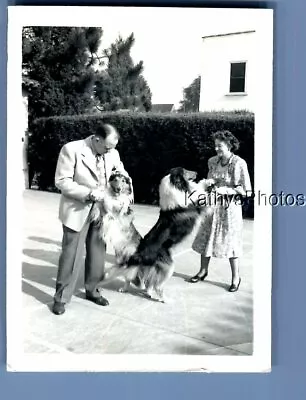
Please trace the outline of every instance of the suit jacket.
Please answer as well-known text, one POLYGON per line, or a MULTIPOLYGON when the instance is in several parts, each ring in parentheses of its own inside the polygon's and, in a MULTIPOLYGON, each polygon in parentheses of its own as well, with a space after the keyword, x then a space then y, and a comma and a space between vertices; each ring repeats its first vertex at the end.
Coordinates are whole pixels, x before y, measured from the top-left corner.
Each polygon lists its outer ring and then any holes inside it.
MULTIPOLYGON (((62 224, 75 231, 79 232, 82 228, 88 217, 93 203, 86 200, 90 192, 98 186, 98 172, 96 168, 96 158, 91 146, 91 136, 84 140, 80 140, 67 143, 62 148, 60 152, 57 164, 55 176, 55 186, 61 191, 61 195, 59 209, 59 218, 62 224)), ((120 159, 119 153, 115 148, 105 154, 105 170, 106 180, 107 182, 114 168, 128 175, 120 159)))

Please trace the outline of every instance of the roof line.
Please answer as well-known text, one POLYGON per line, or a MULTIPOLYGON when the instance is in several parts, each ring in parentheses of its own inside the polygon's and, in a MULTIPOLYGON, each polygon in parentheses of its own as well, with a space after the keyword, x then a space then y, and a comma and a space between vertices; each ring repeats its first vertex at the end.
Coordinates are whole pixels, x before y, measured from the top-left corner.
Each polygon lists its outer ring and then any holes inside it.
POLYGON ((230 33, 220 34, 211 35, 203 36, 202 39, 216 37, 228 36, 232 35, 236 35, 248 33, 253 33, 256 31, 254 30, 248 30, 246 31, 234 32, 230 33))

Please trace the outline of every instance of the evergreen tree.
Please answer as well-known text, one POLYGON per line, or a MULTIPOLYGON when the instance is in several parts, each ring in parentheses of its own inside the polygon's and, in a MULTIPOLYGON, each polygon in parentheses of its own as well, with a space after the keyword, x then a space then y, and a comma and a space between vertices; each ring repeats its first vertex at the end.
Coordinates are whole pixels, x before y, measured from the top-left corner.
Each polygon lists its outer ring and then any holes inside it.
POLYGON ((181 112, 197 112, 199 111, 200 91, 201 83, 201 79, 199 75, 190 85, 184 89, 183 94, 184 92, 184 98, 180 103, 180 107, 178 111, 181 112))
POLYGON ((72 115, 86 112, 93 105, 93 91, 96 75, 94 66, 98 58, 96 54, 99 47, 102 34, 102 28, 56 27, 24 27, 23 32, 23 64, 24 86, 29 92, 28 102, 29 106, 29 117, 30 121, 38 117, 46 117, 54 115, 72 115), (28 81, 36 84, 28 85, 28 81))
POLYGON ((130 53, 132 47, 135 41, 133 33, 126 39, 119 37, 116 41, 110 48, 104 51, 104 56, 107 60, 107 64, 105 69, 99 73, 96 83, 95 94, 98 104, 98 109, 103 111, 124 109, 128 109, 142 111, 149 111, 152 105, 151 100, 152 95, 149 87, 146 81, 142 75, 143 65, 142 61, 135 65, 130 53))

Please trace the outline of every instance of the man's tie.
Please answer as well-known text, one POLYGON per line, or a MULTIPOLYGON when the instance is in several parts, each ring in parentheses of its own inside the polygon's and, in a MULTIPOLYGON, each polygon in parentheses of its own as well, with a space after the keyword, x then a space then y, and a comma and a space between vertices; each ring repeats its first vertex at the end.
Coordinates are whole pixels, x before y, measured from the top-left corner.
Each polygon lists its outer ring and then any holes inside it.
POLYGON ((105 163, 105 159, 104 154, 97 154, 96 157, 96 166, 98 174, 99 182, 99 187, 104 188, 106 184, 106 178, 105 163))

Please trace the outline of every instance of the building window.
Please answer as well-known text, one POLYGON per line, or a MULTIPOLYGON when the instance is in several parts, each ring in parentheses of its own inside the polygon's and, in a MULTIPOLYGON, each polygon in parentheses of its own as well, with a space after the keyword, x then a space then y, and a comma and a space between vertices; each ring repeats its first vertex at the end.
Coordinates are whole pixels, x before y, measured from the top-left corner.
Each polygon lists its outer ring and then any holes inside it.
POLYGON ((245 78, 246 66, 246 62, 234 62, 236 63, 231 63, 230 80, 230 93, 241 93, 245 92, 245 78))

